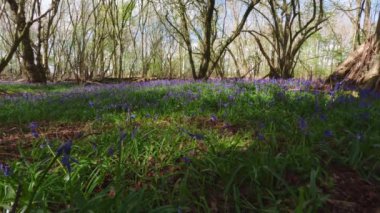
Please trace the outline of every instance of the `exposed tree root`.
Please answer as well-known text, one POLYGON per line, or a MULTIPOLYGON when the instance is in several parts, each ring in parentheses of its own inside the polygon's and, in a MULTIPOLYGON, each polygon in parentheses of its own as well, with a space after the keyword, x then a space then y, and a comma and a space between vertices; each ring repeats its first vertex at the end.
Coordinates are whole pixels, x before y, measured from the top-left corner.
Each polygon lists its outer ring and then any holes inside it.
POLYGON ((380 13, 379 17, 374 35, 367 40, 367 42, 362 45, 349 56, 326 81, 326 83, 331 84, 341 83, 346 86, 356 86, 363 89, 367 89, 371 90, 380 91, 380 13))
POLYGON ((327 84, 332 84, 341 83, 346 86, 356 86, 363 89, 367 89, 380 91, 380 46, 375 36, 372 36, 367 42, 362 45, 349 56, 342 64, 338 66, 337 70, 331 75, 330 75, 326 81, 327 84))

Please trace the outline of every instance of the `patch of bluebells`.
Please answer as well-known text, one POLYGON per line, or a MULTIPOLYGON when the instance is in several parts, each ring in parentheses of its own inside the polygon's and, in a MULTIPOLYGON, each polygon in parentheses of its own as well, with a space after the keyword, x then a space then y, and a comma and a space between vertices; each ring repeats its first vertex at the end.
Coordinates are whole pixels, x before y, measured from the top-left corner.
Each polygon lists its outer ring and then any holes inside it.
POLYGON ((359 90, 359 96, 361 99, 365 99, 370 98, 378 99, 380 98, 380 94, 377 92, 371 91, 373 90, 365 89, 361 89, 363 90, 359 90))
POLYGON ((370 104, 367 102, 363 100, 360 100, 359 104, 359 108, 366 109, 370 108, 370 104))
POLYGON ((11 176, 12 172, 12 171, 9 165, 7 164, 0 163, 0 173, 1 173, 6 177, 7 177, 11 176))
MULTIPOLYGON (((36 101, 46 101, 50 106, 58 103, 65 104, 73 99, 78 99, 87 100, 84 104, 92 108, 96 106, 101 106, 103 102, 101 99, 105 95, 118 97, 120 103, 114 102, 111 104, 102 106, 99 110, 122 110, 127 111, 128 105, 125 104, 126 99, 127 100, 136 105, 145 107, 151 103, 147 100, 135 99, 129 100, 126 92, 138 89, 157 87, 167 87, 190 84, 195 85, 195 89, 190 89, 183 91, 169 91, 163 98, 179 101, 183 104, 199 99, 204 89, 222 93, 227 89, 231 90, 230 97, 227 97, 227 103, 221 103, 220 106, 228 107, 234 104, 234 99, 241 94, 246 93, 246 89, 245 84, 254 86, 257 90, 270 92, 275 88, 283 90, 292 89, 302 89, 309 90, 310 88, 314 88, 321 83, 296 79, 285 80, 267 79, 252 80, 244 79, 222 80, 210 79, 207 85, 194 83, 194 81, 188 80, 159 80, 155 81, 99 85, 92 85, 79 88, 75 88, 69 91, 52 93, 38 94, 29 93, 22 96, 14 97, 2 97, 0 100, 0 105, 5 102, 10 101, 15 103, 21 101, 31 102, 31 100, 36 101), (119 94, 125 94, 122 96, 119 94)), ((362 91, 361 97, 372 96, 372 94, 366 91, 362 91)), ((156 102, 151 104, 156 107, 156 102)), ((100 116, 96 115, 99 120, 100 116)))
POLYGON ((36 122, 31 122, 29 125, 29 127, 34 138, 39 138, 39 134, 37 130, 38 126, 38 123, 36 122))
POLYGON ((129 105, 126 103, 120 103, 118 104, 109 104, 108 107, 107 105, 105 109, 108 110, 115 110, 128 111, 129 109, 129 105))

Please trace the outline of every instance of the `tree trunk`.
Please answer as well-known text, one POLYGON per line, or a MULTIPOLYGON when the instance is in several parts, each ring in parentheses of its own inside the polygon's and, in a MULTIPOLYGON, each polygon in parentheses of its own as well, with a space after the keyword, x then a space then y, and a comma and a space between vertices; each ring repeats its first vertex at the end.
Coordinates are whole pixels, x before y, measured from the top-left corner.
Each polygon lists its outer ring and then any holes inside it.
POLYGON ((354 50, 355 49, 359 46, 357 45, 361 45, 361 22, 360 24, 363 11, 364 7, 363 9, 364 4, 363 6, 364 1, 362 0, 356 0, 356 4, 357 10, 355 20, 355 33, 353 41, 354 50))
POLYGON ((32 42, 30 38, 30 28, 27 26, 25 14, 25 0, 23 0, 18 3, 14 0, 8 0, 10 7, 14 14, 16 18, 17 27, 17 32, 19 35, 23 35, 21 39, 22 49, 23 68, 24 68, 28 75, 29 81, 33 83, 46 83, 47 79, 44 70, 38 69, 35 62, 34 52, 32 46, 32 42))
POLYGON ((209 0, 208 2, 207 11, 205 15, 204 22, 204 35, 205 41, 203 44, 203 49, 204 47, 203 53, 202 62, 200 65, 198 77, 200 79, 204 79, 207 77, 207 73, 209 69, 209 66, 211 58, 212 38, 211 39, 212 31, 212 25, 213 17, 215 6, 215 0, 209 0))
POLYGON ((371 29, 371 0, 366 0, 365 3, 364 20, 364 35, 366 39, 370 37, 371 29))
POLYGON ((335 84, 339 82, 345 85, 353 85, 363 89, 367 89, 380 91, 380 13, 379 18, 377 23, 377 27, 375 33, 363 44, 356 49, 342 64, 338 66, 337 70, 331 75, 327 79, 326 83, 335 84))
MULTIPOLYGON (((24 68, 28 74, 29 78, 29 81, 33 83, 46 83, 47 80, 44 72, 36 66, 34 52, 31 44, 32 42, 30 38, 30 31, 28 27, 27 31, 22 40, 22 55, 24 68)), ((25 20, 25 16, 24 16, 22 17, 21 18, 21 22, 18 23, 22 24, 20 30, 24 28, 26 23, 25 20)))

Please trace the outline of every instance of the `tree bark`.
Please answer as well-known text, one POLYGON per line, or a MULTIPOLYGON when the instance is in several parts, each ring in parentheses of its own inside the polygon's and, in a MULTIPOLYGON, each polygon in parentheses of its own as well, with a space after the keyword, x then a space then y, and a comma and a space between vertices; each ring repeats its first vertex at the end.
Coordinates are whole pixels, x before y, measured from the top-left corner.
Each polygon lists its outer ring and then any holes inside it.
POLYGON ((16 20, 16 25, 17 25, 16 29, 18 35, 24 35, 21 38, 22 51, 23 67, 27 73, 30 82, 35 83, 46 83, 47 79, 46 78, 46 73, 42 70, 37 67, 35 63, 35 59, 34 52, 32 46, 32 42, 30 38, 30 26, 29 28, 26 21, 25 4, 25 0, 21 0, 18 4, 15 0, 7 0, 13 13, 14 13, 16 20))
POLYGON ((339 65, 335 72, 327 78, 326 83, 329 84, 335 84, 339 83, 343 85, 350 86, 356 86, 360 88, 365 89, 380 91, 380 13, 375 33, 363 44, 360 46, 353 52, 350 55, 341 65, 339 65))
POLYGON ((209 71, 209 66, 211 58, 211 54, 212 38, 211 40, 212 30, 213 26, 212 25, 214 11, 215 5, 215 0, 210 0, 208 1, 207 10, 204 20, 204 35, 205 41, 203 45, 203 55, 201 64, 199 70, 198 78, 201 79, 205 79, 207 75, 208 69, 209 71))

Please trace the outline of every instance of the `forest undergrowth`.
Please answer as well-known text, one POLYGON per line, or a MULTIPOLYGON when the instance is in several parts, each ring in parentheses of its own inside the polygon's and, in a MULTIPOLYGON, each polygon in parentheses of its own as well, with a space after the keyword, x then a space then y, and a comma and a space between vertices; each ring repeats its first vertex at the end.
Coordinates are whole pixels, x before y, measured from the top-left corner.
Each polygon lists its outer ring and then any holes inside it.
POLYGON ((295 79, 289 80, 224 81, 199 82, 178 80, 81 86, 59 84, 46 87, 23 84, 0 84, 0 210, 68 212, 269 212, 370 212, 380 208, 380 135, 378 130, 380 125, 380 95, 366 90, 357 91, 339 88, 339 84, 330 90, 321 90, 316 82, 295 79))

